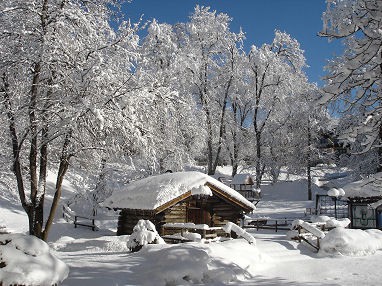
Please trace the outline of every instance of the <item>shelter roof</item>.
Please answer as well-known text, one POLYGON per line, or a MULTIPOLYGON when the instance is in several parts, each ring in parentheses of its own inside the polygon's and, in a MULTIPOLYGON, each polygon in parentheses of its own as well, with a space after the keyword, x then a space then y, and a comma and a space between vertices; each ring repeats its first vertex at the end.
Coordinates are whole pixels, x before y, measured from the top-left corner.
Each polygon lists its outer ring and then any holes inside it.
POLYGON ((358 181, 353 182, 343 186, 343 190, 345 191, 345 197, 352 198, 367 198, 382 197, 382 172, 380 172, 358 181))
POLYGON ((197 195, 200 189, 201 195, 205 195, 202 186, 206 186, 210 188, 212 193, 238 206, 246 211, 251 211, 255 209, 255 206, 236 191, 219 181, 205 174, 198 172, 192 171, 190 172, 183 172, 167 173, 149 177, 133 182, 118 190, 114 190, 111 196, 102 203, 103 206, 116 209, 137 209, 161 211, 192 195, 197 195))

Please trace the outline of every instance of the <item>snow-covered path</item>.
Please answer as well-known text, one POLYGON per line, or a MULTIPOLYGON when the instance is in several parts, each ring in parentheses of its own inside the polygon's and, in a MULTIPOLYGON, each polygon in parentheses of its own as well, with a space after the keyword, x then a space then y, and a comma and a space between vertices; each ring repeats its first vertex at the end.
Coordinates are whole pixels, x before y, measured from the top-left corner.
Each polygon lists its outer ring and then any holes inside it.
MULTIPOLYGON (((259 267, 254 277, 245 281, 233 282, 226 284, 212 282, 206 285, 341 285, 380 285, 381 279, 379 274, 382 261, 382 252, 378 251, 375 255, 358 257, 321 257, 309 246, 288 240, 283 232, 276 233, 268 230, 261 230, 258 232, 254 231, 252 235, 256 236, 258 249, 269 257, 265 267, 259 267)), ((144 264, 150 263, 147 256, 138 253, 134 254, 128 253, 122 236, 117 239, 113 236, 96 238, 76 239, 71 242, 63 241, 61 249, 56 253, 71 267, 69 277, 64 281, 63 286, 89 285, 95 286, 114 285, 151 285, 141 282, 147 280, 147 276, 155 275, 156 273, 138 271, 144 264)), ((169 268, 163 265, 164 270, 169 268)))
POLYGON ((382 252, 378 251, 375 255, 371 256, 353 257, 319 257, 310 246, 285 239, 285 233, 273 233, 269 231, 252 232, 257 240, 257 244, 260 251, 269 255, 272 260, 269 268, 257 272, 258 276, 251 280, 248 285, 350 285, 381 285, 380 268, 382 261, 382 252))
MULTIPOLYGON (((381 279, 379 274, 382 263, 382 251, 377 251, 376 255, 356 257, 319 257, 315 250, 309 246, 287 239, 285 230, 277 233, 271 230, 246 230, 254 235, 259 251, 267 256, 269 260, 255 270, 255 276, 245 281, 233 282, 227 285, 298 285, 347 285, 381 285, 381 279)), ((63 241, 62 248, 57 250, 58 255, 70 266, 70 273, 68 278, 64 281, 63 286, 90 285, 94 286, 115 285, 156 285, 155 280, 149 280, 152 284, 142 284, 147 277, 155 274, 151 272, 142 272, 142 265, 150 267, 150 262, 143 255, 129 253, 125 245, 126 238, 112 236, 108 233, 93 232, 87 229, 74 229, 72 225, 68 225, 61 220, 60 224, 55 226, 51 239, 55 241, 60 237, 59 233, 64 233, 74 238, 71 242, 63 241)), ((306 193, 303 182, 295 181, 264 187, 263 199, 258 205, 255 216, 284 217, 300 217, 304 215, 305 208, 313 202, 305 201, 306 193)), ((226 285, 216 281, 207 285, 226 285)), ((167 269, 166 265, 163 265, 163 270, 167 269)))

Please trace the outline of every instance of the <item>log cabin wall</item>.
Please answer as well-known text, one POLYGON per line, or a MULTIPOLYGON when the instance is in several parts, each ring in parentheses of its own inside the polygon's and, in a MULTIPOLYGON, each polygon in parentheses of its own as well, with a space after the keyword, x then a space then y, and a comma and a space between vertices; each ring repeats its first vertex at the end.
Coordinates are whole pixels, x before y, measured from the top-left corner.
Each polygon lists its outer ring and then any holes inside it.
POLYGON ((180 202, 157 214, 152 210, 144 210, 124 209, 119 213, 117 235, 122 235, 131 234, 135 225, 137 224, 140 219, 150 220, 155 225, 157 230, 160 235, 167 235, 173 233, 164 233, 163 226, 166 223, 185 223, 187 222, 202 223, 198 221, 193 221, 194 218, 192 210, 201 209, 204 213, 202 219, 204 223, 210 226, 223 226, 228 222, 232 222, 239 225, 242 217, 243 211, 240 207, 234 205, 215 195, 210 197, 202 199, 195 197, 190 197, 180 202))
POLYGON ((127 209, 123 209, 120 213, 118 219, 118 224, 117 235, 129 235, 133 233, 133 229, 140 219, 142 219, 149 220, 155 224, 155 217, 154 213, 150 210, 143 210, 127 209))
POLYGON ((161 236, 165 235, 169 235, 174 234, 167 231, 165 234, 162 226, 167 223, 183 223, 187 222, 186 218, 187 218, 187 201, 183 201, 171 207, 156 215, 156 222, 157 220, 156 227, 158 232, 161 236))
POLYGON ((223 226, 228 222, 232 222, 236 224, 240 224, 240 220, 242 216, 242 210, 239 208, 229 203, 218 197, 214 196, 210 198, 209 197, 208 201, 211 205, 213 210, 212 217, 212 226, 223 226))

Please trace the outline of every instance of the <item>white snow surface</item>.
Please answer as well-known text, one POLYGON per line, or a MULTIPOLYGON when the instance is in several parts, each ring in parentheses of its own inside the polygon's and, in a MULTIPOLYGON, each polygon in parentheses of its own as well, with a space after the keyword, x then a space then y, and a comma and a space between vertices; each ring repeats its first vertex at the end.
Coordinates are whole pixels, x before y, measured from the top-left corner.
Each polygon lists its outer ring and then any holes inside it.
MULTIPOLYGON (((188 273, 197 280, 202 277, 202 282, 198 285, 259 285, 263 286, 284 285, 338 285, 342 286, 357 285, 380 285, 380 266, 382 262, 382 250, 363 251, 364 256, 349 254, 339 255, 334 251, 316 253, 310 246, 287 238, 284 231, 246 229, 247 232, 256 238, 256 247, 247 243, 244 239, 239 239, 216 243, 184 243, 176 245, 148 245, 138 252, 130 253, 126 245, 130 236, 117 236, 105 226, 94 232, 87 228, 77 228, 63 220, 58 212, 49 237, 49 246, 54 249, 56 255, 70 267, 68 278, 62 282, 62 286, 88 286, 155 285, 162 285, 165 276, 174 279, 167 285, 191 285, 192 281, 186 281, 182 273, 188 273), (194 273, 194 269, 199 269, 199 262, 206 266, 205 254, 209 257, 207 266, 203 270, 204 274, 194 273), (172 271, 174 263, 179 275, 172 271), (194 256, 182 255, 188 253, 196 254, 194 256), (155 251, 160 253, 151 256, 155 251), (233 281, 227 282, 230 276, 233 281)), ((304 217, 304 208, 312 202, 306 201, 306 182, 280 182, 274 185, 263 186, 263 197, 257 206, 255 216, 276 218, 293 217, 304 217)), ((7 231, 16 232, 26 232, 28 221, 20 205, 9 201, 3 196, 10 192, 0 190, 0 225, 4 225, 7 231)), ((380 230, 369 230, 362 244, 366 245, 382 239, 374 239, 380 235, 380 230)), ((64 180, 63 195, 66 199, 73 195, 72 186, 64 180)))
POLYGON ((356 197, 368 198, 369 197, 381 197, 382 195, 382 172, 372 175, 365 179, 350 183, 343 186, 343 190, 345 191, 345 197, 353 198, 356 197))
POLYGON ((188 285, 192 284, 217 285, 221 285, 220 283, 240 282, 253 277, 257 270, 261 268, 263 263, 267 261, 266 257, 260 253, 256 247, 247 243, 242 240, 232 240, 227 242, 205 244, 197 243, 189 243, 173 245, 150 245, 143 248, 139 253, 140 258, 144 257, 144 262, 136 266, 132 275, 133 280, 139 281, 139 285, 153 285, 155 280, 155 285, 188 285), (149 273, 152 275, 142 275, 142 273, 149 273), (155 279, 153 282, 153 275, 155 279))
POLYGON ((0 237, 0 262, 5 264, 5 266, 0 268, 0 284, 5 286, 12 285, 52 285, 61 282, 68 276, 69 270, 68 266, 62 261, 56 258, 52 253, 48 245, 43 241, 33 236, 18 234, 2 234, 0 237))
POLYGON ((234 184, 248 184, 251 180, 253 184, 253 176, 252 178, 251 174, 245 173, 239 173, 241 174, 236 174, 233 178, 231 183, 234 184))
POLYGON ((192 190, 196 190, 202 186, 204 186, 208 183, 220 189, 228 195, 243 203, 250 208, 255 209, 256 207, 237 192, 231 188, 208 175, 194 171, 187 172, 183 172, 167 173, 155 176, 148 177, 144 179, 133 182, 129 184, 123 189, 113 191, 112 195, 103 202, 103 206, 111 208, 123 208, 140 209, 153 210, 192 190))
POLYGON ((329 254, 334 255, 361 256, 375 254, 377 250, 382 250, 382 231, 374 229, 364 231, 357 229, 349 229, 338 227, 328 232, 325 237, 321 240, 320 245, 321 243, 320 254, 325 255, 329 254))
POLYGON ((317 215, 312 215, 311 217, 311 221, 314 223, 325 223, 325 225, 327 228, 340 227, 347 227, 350 223, 350 219, 346 218, 336 219, 335 218, 323 215, 315 216, 317 215))
POLYGON ((338 198, 337 197, 343 196, 345 195, 345 191, 341 188, 331 188, 327 193, 328 196, 334 197, 338 198))
POLYGON ((198 186, 200 187, 195 187, 191 189, 191 194, 194 195, 195 195, 212 196, 213 194, 211 190, 208 186, 202 185, 198 186))

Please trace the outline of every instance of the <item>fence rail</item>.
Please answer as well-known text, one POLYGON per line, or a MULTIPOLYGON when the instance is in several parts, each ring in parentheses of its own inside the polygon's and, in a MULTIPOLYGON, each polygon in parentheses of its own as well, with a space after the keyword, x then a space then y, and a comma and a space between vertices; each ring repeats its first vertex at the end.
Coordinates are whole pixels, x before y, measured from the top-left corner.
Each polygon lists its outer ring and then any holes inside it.
POLYGON ((245 223, 244 224, 243 228, 250 228, 258 230, 261 229, 271 229, 275 230, 276 233, 280 230, 290 230, 291 223, 296 219, 280 218, 276 219, 266 218, 259 218, 257 219, 250 219, 249 222, 245 223))
POLYGON ((72 221, 76 229, 79 226, 89 227, 90 228, 94 231, 98 230, 98 228, 95 224, 95 217, 90 217, 82 216, 78 215, 66 205, 63 205, 63 217, 67 222, 72 221))

